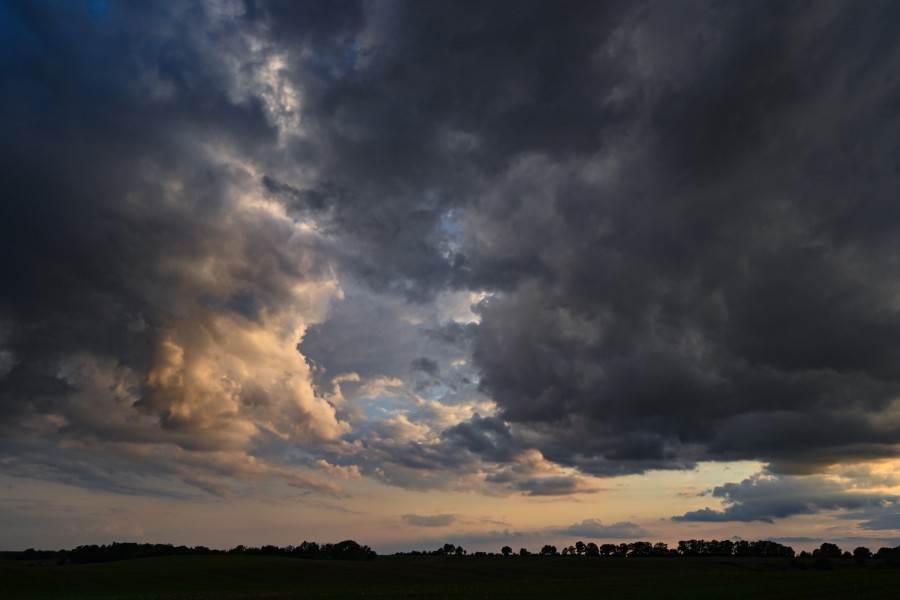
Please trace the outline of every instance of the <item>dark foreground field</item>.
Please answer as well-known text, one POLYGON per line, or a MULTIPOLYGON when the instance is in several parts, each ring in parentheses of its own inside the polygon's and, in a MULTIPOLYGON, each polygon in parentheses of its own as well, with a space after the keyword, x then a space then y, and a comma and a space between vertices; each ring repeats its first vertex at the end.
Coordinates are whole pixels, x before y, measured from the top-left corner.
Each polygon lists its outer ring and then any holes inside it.
POLYGON ((877 568, 877 562, 861 568, 848 561, 835 561, 831 571, 789 568, 790 559, 638 558, 532 557, 382 557, 372 562, 312 561, 277 557, 216 555, 153 558, 89 565, 32 565, 0 562, 0 598, 162 598, 166 599, 323 598, 475 598, 505 599, 597 597, 614 598, 766 598, 895 598, 900 592, 900 571, 877 568))

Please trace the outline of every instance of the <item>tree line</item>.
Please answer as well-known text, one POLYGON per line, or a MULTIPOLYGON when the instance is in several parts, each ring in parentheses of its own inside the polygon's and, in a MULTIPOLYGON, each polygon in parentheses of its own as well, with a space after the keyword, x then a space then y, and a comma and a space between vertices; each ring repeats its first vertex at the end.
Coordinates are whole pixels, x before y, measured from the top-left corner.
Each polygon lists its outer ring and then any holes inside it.
MULTIPOLYGON (((544 545, 539 552, 534 553, 523 547, 516 552, 509 546, 503 546, 498 553, 503 556, 553 556, 626 557, 759 557, 804 558, 828 560, 838 558, 852 558, 861 564, 871 558, 880 559, 891 566, 900 566, 900 546, 893 548, 883 547, 874 553, 866 547, 857 547, 852 552, 844 551, 834 543, 824 543, 812 552, 802 551, 798 555, 792 547, 769 540, 692 540, 680 540, 675 547, 669 547, 668 543, 640 541, 615 544, 609 543, 599 545, 593 542, 578 541, 569 546, 558 547, 550 544, 544 545)), ((470 554, 461 546, 448 543, 434 550, 399 552, 395 555, 497 556, 492 552, 475 552, 470 554)))
MULTIPOLYGON (((523 556, 578 556, 601 557, 648 557, 671 556, 751 556, 774 557, 795 557, 795 552, 791 547, 767 540, 753 541, 710 540, 689 540, 678 542, 677 548, 669 548, 668 543, 639 541, 628 543, 596 545, 596 543, 579 541, 570 546, 557 547, 549 544, 543 546, 539 552, 533 553, 523 547, 516 552, 509 546, 501 547, 500 554, 504 556, 518 555, 523 556)), ((469 554, 463 547, 448 543, 434 550, 400 552, 396 555, 449 555, 464 556, 469 554)), ((494 555, 494 553, 476 552, 472 555, 494 555)))
MULTIPOLYGON (((854 559, 859 565, 872 558, 881 560, 885 565, 900 567, 900 547, 883 547, 874 553, 864 546, 857 547, 852 552, 843 550, 834 543, 824 543, 812 552, 802 551, 797 555, 792 547, 768 540, 749 541, 743 540, 692 540, 679 541, 674 548, 663 542, 634 541, 630 543, 606 544, 578 541, 571 545, 559 548, 549 544, 544 545, 539 552, 533 553, 523 547, 516 552, 509 546, 503 546, 498 554, 504 556, 574 556, 623 558, 632 557, 774 557, 812 559, 824 564, 831 559, 854 559)), ((377 555, 374 549, 351 540, 321 544, 304 540, 300 545, 281 547, 270 545, 251 547, 242 545, 226 550, 198 546, 190 547, 182 545, 114 542, 107 545, 82 545, 73 549, 52 551, 30 549, 23 551, 0 551, 0 559, 23 561, 55 561, 60 564, 75 563, 95 563, 129 559, 181 555, 244 555, 277 556, 316 560, 374 560, 377 555)), ((395 555, 496 556, 493 552, 476 551, 471 554, 461 546, 448 543, 434 550, 399 552, 395 555)))
POLYGON ((203 546, 190 547, 182 545, 116 542, 106 545, 82 545, 73 549, 53 551, 28 549, 24 551, 0 551, 0 559, 27 561, 45 561, 56 560, 58 564, 74 563, 79 564, 106 562, 130 559, 167 556, 186 555, 236 554, 270 556, 279 556, 304 559, 325 560, 374 560, 378 554, 368 546, 360 544, 352 540, 345 540, 340 542, 320 544, 316 542, 303 541, 300 545, 281 547, 270 545, 251 547, 240 545, 227 550, 213 549, 203 546))

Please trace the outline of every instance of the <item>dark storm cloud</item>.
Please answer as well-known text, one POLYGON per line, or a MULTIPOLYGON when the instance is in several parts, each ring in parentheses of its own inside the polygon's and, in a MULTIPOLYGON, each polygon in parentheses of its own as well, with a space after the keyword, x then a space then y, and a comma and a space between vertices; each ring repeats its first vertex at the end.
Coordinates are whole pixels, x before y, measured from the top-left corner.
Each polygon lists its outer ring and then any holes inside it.
POLYGON ((597 101, 590 86, 608 75, 606 65, 599 69, 593 53, 599 40, 616 25, 612 4, 574 3, 561 10, 551 4, 535 2, 485 4, 473 2, 453 5, 404 3, 371 5, 356 39, 346 43, 345 61, 331 70, 333 78, 318 76, 295 64, 294 76, 303 81, 305 96, 304 123, 312 137, 298 140, 293 148, 295 158, 317 163, 318 184, 296 185, 270 172, 266 177, 267 186, 293 203, 328 205, 331 219, 350 239, 356 251, 347 257, 347 266, 374 289, 399 292, 420 301, 446 286, 462 286, 478 275, 469 269, 467 257, 454 244, 453 210, 478 196, 485 168, 496 170, 518 152, 538 149, 563 154, 592 146, 606 118, 590 124, 584 119, 597 101))
POLYGON ((435 329, 426 329, 424 333, 429 337, 452 345, 461 349, 468 349, 477 331, 477 324, 473 323, 468 323, 464 324, 453 321, 435 329))
POLYGON ((420 371, 428 375, 435 377, 440 374, 440 369, 438 363, 432 359, 425 357, 420 357, 410 362, 410 371, 420 371))
POLYGON ((722 500, 725 506, 722 510, 707 508, 687 512, 683 515, 673 517, 673 521, 717 522, 740 521, 746 522, 759 521, 771 523, 776 519, 783 519, 791 516, 815 514, 827 511, 848 511, 857 518, 864 518, 866 509, 881 512, 887 507, 897 503, 897 497, 884 494, 848 490, 836 482, 820 478, 806 478, 754 476, 737 483, 727 483, 712 490, 711 495, 722 500))
MULTIPOLYGON (((900 344, 897 176, 900 49, 900 10, 894 4, 522 2, 261 2, 110 6, 105 11, 35 2, 3 6, 3 198, 0 208, 0 272, 0 434, 172 444, 187 450, 232 450, 248 432, 286 427, 304 444, 347 436, 397 465, 396 481, 416 486, 413 470, 477 470, 473 456, 502 464, 536 448, 550 461, 603 475, 688 467, 701 460, 763 459, 774 473, 810 473, 837 462, 895 456, 900 426, 891 409, 900 389, 900 344), (461 395, 476 378, 456 364, 466 352, 499 414, 448 426, 437 444, 390 444, 391 422, 367 423, 348 433, 343 411, 325 400, 335 375, 418 377, 416 391, 445 386, 461 395), (179 384, 178 373, 246 373, 268 368, 287 373, 295 349, 266 361, 235 333, 307 331, 300 349, 311 364, 319 395, 247 381, 234 396, 230 376, 179 384), (484 292, 477 324, 406 318, 401 301, 422 310, 448 291, 484 292), (351 290, 325 320, 324 300, 311 289, 326 281, 351 290), (280 205, 286 214, 246 204, 247 194, 280 205), (287 409, 278 399, 300 395, 302 405, 287 409), (97 398, 106 396, 115 410, 98 410, 97 398), (288 323, 291 310, 308 316, 288 323)), ((524 471, 506 483, 526 493, 563 493, 576 484, 563 477, 535 480, 524 471)))
MULTIPOLYGON (((497 402, 504 420, 532 430, 539 449, 552 460, 602 475, 689 466, 699 460, 762 459, 784 473, 812 472, 834 462, 893 456, 900 429, 881 415, 900 391, 896 370, 900 323, 896 309, 895 174, 888 157, 896 153, 897 91, 889 76, 898 68, 894 7, 888 4, 710 3, 628 5, 525 2, 512 5, 380 5, 367 14, 353 68, 308 95, 304 118, 316 140, 319 184, 296 186, 271 174, 268 187, 291 203, 327 212, 329 224, 353 242, 342 263, 371 289, 425 301, 440 289, 468 287, 496 292, 482 303, 472 345, 483 390, 497 402)), ((295 157, 306 156, 308 140, 294 147, 295 157)))
POLYGON ((701 11, 688 40, 665 24, 674 8, 655 4, 624 22, 612 40, 598 38, 598 51, 617 52, 631 76, 610 86, 598 82, 595 96, 619 96, 632 108, 591 151, 561 156, 549 150, 517 158, 462 222, 470 267, 505 290, 483 304, 474 355, 483 375, 482 388, 497 401, 506 420, 532 428, 545 437, 540 447, 550 459, 600 474, 686 466, 696 460, 763 459, 784 472, 810 472, 830 463, 895 455, 900 432, 888 409, 898 392, 898 341, 895 187, 898 179, 889 159, 896 151, 897 114, 887 109, 896 93, 889 75, 898 65, 896 6, 831 6, 756 3, 711 5, 701 11))
POLYGON ((505 463, 511 461, 517 446, 507 425, 500 419, 493 417, 482 417, 476 413, 469 421, 463 422, 449 428, 442 433, 442 439, 446 444, 454 449, 453 454, 457 454, 462 450, 470 452, 492 462, 505 463))

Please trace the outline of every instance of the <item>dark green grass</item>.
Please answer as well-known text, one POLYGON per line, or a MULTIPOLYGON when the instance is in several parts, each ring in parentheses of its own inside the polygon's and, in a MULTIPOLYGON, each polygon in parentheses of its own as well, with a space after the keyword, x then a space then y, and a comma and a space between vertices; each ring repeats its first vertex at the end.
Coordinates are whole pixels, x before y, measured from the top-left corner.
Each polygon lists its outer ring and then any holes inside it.
POLYGON ((534 598, 617 595, 629 598, 852 598, 895 598, 900 590, 900 571, 856 566, 850 561, 835 561, 835 570, 823 571, 790 569, 787 559, 644 558, 632 559, 569 557, 381 557, 373 562, 312 561, 275 557, 218 555, 153 558, 89 565, 26 565, 0 562, 0 598, 159 598, 163 599, 340 598, 534 598))

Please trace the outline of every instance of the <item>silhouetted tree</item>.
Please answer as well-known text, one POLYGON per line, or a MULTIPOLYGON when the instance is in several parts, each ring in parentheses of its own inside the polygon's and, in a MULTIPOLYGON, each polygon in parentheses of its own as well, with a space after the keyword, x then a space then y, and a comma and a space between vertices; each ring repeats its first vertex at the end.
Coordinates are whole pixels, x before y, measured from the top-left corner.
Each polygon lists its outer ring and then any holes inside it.
POLYGON ((813 551, 813 558, 818 558, 819 557, 829 559, 841 557, 842 553, 841 549, 836 544, 830 543, 823 543, 819 548, 813 551))
POLYGON ((544 545, 540 551, 540 555, 545 556, 554 556, 558 554, 557 548, 552 545, 544 545))
POLYGON ((508 556, 512 554, 512 548, 508 546, 503 546, 501 550, 501 552, 504 556, 508 556))
POLYGON ((639 541, 628 544, 627 556, 634 557, 643 557, 650 556, 652 551, 652 545, 650 542, 639 541))
POLYGON ((867 559, 872 558, 872 552, 866 547, 856 547, 853 552, 853 556, 856 562, 861 565, 864 564, 867 559))
POLYGON ((345 540, 334 545, 326 544, 326 547, 331 546, 330 551, 328 554, 330 558, 338 560, 372 560, 376 557, 376 553, 368 546, 363 546, 352 540, 345 540))
POLYGON ((875 558, 883 560, 885 565, 891 567, 896 567, 900 566, 900 546, 894 548, 884 547, 880 548, 875 554, 875 558))
POLYGON ((741 540, 736 543, 729 540, 720 541, 716 540, 709 541, 703 540, 678 541, 677 553, 683 556, 747 556, 770 557, 792 557, 796 554, 792 548, 772 541, 762 540, 751 542, 741 540))
POLYGON ((614 544, 607 543, 600 546, 600 555, 610 557, 617 556, 618 551, 618 547, 614 544))
POLYGON ((320 548, 318 543, 314 542, 309 542, 304 540, 300 545, 294 548, 293 553, 295 555, 302 558, 309 558, 311 559, 318 558, 320 554, 320 548))

